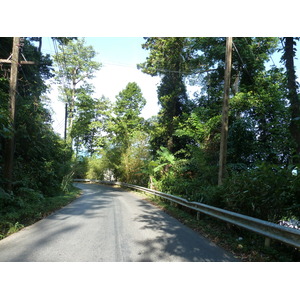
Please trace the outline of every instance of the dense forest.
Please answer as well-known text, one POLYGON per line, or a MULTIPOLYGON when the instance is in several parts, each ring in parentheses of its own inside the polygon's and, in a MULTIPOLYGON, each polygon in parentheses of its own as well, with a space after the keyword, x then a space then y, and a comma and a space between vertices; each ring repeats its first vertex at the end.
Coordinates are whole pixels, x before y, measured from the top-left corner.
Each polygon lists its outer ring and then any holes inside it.
MULTIPOLYGON (((45 197, 64 193, 69 189, 73 178, 82 178, 114 180, 145 186, 162 191, 273 222, 289 218, 300 219, 300 177, 297 172, 300 165, 300 110, 299 89, 294 66, 297 38, 285 37, 280 38, 248 37, 233 38, 227 142, 226 168, 222 184, 218 183, 224 80, 226 38, 208 37, 175 37, 145 38, 143 47, 150 55, 136 67, 150 76, 160 76, 160 84, 157 89, 160 108, 158 115, 146 120, 140 114, 146 102, 140 87, 132 81, 113 99, 94 97, 95 87, 90 83, 96 71, 101 70, 101 63, 95 60, 96 53, 92 47, 86 45, 83 38, 52 38, 58 48, 53 58, 41 52, 42 38, 25 38, 21 51, 26 60, 35 61, 34 65, 19 65, 16 112, 15 121, 11 120, 9 108, 9 87, 10 65, 0 63, 0 208, 1 212, 11 213, 33 202, 38 202, 45 197), (51 78, 59 85, 61 101, 66 104, 68 120, 64 139, 54 133, 46 93, 49 88, 45 83, 51 78), (4 171, 7 152, 7 141, 14 139, 14 156, 12 179, 7 178, 4 171), (276 52, 280 53, 283 69, 272 63, 271 56, 276 52), (199 87, 197 92, 190 96, 187 91, 187 85, 199 87)), ((10 57, 12 46, 12 38, 0 38, 0 58, 10 57)))

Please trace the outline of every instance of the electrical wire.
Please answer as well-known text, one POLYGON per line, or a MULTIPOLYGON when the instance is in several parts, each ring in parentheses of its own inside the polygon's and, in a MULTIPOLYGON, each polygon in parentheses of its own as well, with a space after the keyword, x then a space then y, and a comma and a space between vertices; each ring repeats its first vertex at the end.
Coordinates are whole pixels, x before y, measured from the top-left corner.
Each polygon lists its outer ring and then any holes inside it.
MULTIPOLYGON (((251 46, 245 37, 244 38, 244 39, 249 46, 249 48, 251 53, 254 59, 255 58, 256 58, 255 54, 253 52, 252 48, 250 46, 251 46)), ((274 61, 272 55, 269 50, 270 49, 267 49, 269 56, 272 61, 273 65, 277 68, 277 66, 274 61)))
MULTIPOLYGON (((17 89, 12 90, 16 93, 17 97, 18 97, 24 101, 25 101, 25 99, 20 93, 17 89)), ((64 120, 63 120, 61 121, 60 121, 58 125, 56 127, 58 126, 58 129, 59 131, 64 124, 64 120)), ((22 67, 20 68, 23 75, 26 81, 29 82, 29 81, 22 67)), ((6 84, 8 89, 11 89, 10 84, 7 82, 4 83, 6 84)), ((3 50, 7 51, 7 49, 4 49, 1 44, 0 47, 3 50)), ((11 58, 10 60, 12 61, 16 61, 11 58)), ((19 67, 20 65, 18 61, 19 67)), ((24 59, 26 60, 25 57, 24 59)))
POLYGON ((55 124, 54 130, 58 132, 63 128, 65 124, 65 120, 63 118, 56 126, 55 124))
POLYGON ((245 69, 245 70, 250 77, 251 77, 250 73, 247 68, 243 61, 243 60, 234 42, 232 40, 232 43, 236 52, 237 52, 239 58, 242 64, 242 68, 245 69))

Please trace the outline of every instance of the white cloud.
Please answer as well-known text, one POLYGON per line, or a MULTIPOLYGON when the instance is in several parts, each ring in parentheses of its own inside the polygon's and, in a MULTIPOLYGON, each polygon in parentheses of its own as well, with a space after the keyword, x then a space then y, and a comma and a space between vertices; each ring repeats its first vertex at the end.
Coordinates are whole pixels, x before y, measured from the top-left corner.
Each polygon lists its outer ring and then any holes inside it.
POLYGON ((159 109, 156 89, 160 81, 159 77, 152 77, 149 75, 145 74, 133 67, 127 67, 119 65, 110 65, 104 64, 101 70, 97 72, 96 78, 92 81, 95 87, 96 94, 95 92, 96 97, 99 97, 103 95, 107 97, 112 101, 115 101, 115 96, 119 94, 126 86, 130 82, 136 82, 140 88, 147 103, 142 113, 143 118, 148 118, 152 116, 157 114, 159 109))
MULTIPOLYGON (((96 76, 92 81, 93 86, 94 84, 95 90, 94 97, 100 97, 103 95, 113 101, 115 101, 115 96, 124 89, 129 82, 136 82, 140 88, 147 103, 142 112, 142 116, 146 119, 158 113, 159 109, 157 94, 157 86, 160 81, 159 77, 152 77, 149 75, 145 74, 133 67, 128 66, 104 64, 100 71, 96 72, 96 76)), ((53 120, 54 120, 53 127, 56 132, 63 136, 64 130, 65 104, 58 100, 58 93, 56 85, 52 85, 52 90, 49 96, 51 100, 51 106, 54 111, 53 120)))

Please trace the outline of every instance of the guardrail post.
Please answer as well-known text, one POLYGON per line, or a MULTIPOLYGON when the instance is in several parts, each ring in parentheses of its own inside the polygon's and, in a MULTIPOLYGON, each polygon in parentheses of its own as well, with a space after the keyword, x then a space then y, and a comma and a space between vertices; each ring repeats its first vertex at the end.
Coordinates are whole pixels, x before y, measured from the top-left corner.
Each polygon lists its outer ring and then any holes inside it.
POLYGON ((268 237, 265 238, 265 244, 264 242, 265 247, 268 247, 266 248, 270 247, 271 241, 272 240, 268 237))
MULTIPOLYGON (((277 240, 300 249, 300 234, 299 230, 291 228, 287 228, 278 224, 273 223, 248 216, 229 211, 198 202, 191 202, 186 199, 146 188, 118 182, 101 182, 107 184, 112 184, 144 191, 147 193, 154 194, 156 198, 161 198, 175 206, 183 206, 187 208, 197 210, 197 220, 199 220, 200 216, 199 212, 226 222, 246 229, 265 236, 265 247, 270 247, 271 239, 277 240)), ((74 179, 74 181, 78 181, 89 182, 89 179, 84 179, 78 180, 74 179)))

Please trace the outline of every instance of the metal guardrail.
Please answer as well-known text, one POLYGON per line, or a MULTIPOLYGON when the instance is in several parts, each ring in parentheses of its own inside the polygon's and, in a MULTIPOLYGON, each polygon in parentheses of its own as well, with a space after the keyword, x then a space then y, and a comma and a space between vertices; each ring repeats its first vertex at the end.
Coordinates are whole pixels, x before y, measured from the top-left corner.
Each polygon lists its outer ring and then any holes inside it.
POLYGON ((162 198, 181 205, 201 213, 203 213, 213 217, 227 222, 244 228, 266 237, 265 244, 267 247, 270 243, 270 239, 277 240, 295 247, 300 248, 300 230, 290 228, 266 221, 244 215, 197 202, 192 202, 180 197, 175 196, 150 189, 130 184, 119 182, 117 182, 84 179, 73 179, 77 182, 91 182, 110 185, 117 185, 123 187, 139 190, 148 193, 158 196, 162 198))

